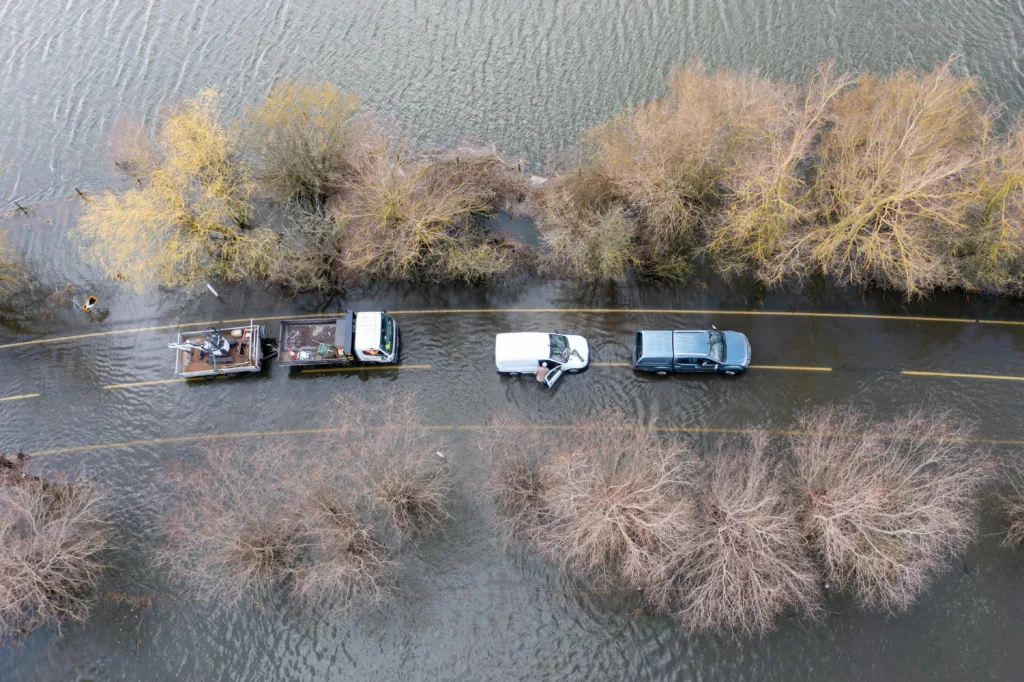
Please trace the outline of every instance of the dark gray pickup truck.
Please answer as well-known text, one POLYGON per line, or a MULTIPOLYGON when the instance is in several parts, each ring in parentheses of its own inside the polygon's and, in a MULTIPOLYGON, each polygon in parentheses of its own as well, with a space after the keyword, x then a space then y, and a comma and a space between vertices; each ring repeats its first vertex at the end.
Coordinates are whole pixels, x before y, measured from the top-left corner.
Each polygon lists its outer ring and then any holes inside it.
POLYGON ((732 375, 745 371, 751 362, 751 347, 746 336, 738 332, 712 330, 656 331, 640 331, 635 334, 632 356, 633 370, 657 373, 661 375, 678 372, 722 373, 732 375))

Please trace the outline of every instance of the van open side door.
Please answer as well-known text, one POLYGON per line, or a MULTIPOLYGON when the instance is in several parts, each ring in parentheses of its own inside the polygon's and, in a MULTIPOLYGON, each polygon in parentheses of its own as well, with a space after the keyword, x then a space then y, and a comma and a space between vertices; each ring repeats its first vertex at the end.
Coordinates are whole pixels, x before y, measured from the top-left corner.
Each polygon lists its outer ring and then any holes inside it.
POLYGON ((544 379, 543 383, 546 387, 551 388, 557 382, 564 372, 564 366, 560 364, 550 370, 544 379))

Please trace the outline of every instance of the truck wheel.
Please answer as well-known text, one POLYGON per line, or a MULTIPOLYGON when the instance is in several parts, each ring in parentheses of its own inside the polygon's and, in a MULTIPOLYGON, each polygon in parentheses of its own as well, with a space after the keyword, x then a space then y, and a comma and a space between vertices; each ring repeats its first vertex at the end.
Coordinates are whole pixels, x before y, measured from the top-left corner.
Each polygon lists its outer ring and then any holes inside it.
POLYGON ((509 372, 508 371, 507 376, 512 377, 518 377, 520 373, 516 372, 509 372))
POLYGON ((578 374, 580 370, 576 369, 572 369, 567 371, 570 374, 578 374))
POLYGON ((655 373, 659 376, 666 376, 668 372, 664 371, 658 371, 655 373))
POLYGON ((726 370, 724 373, 725 375, 730 376, 734 376, 738 373, 736 371, 730 370, 726 370))

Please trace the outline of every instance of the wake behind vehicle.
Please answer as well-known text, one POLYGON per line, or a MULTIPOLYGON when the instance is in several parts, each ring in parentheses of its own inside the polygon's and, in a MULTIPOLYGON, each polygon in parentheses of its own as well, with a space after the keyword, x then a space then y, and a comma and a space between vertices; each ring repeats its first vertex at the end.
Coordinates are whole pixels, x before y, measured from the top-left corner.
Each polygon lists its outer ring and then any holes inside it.
POLYGON ((175 351, 175 376, 187 378, 257 372, 262 368, 262 361, 276 354, 276 347, 271 339, 267 339, 265 328, 256 325, 251 321, 249 325, 222 329, 212 327, 178 333, 176 342, 167 345, 175 351))
POLYGON ((737 374, 746 370, 751 360, 751 347, 747 338, 742 332, 720 331, 712 326, 711 330, 651 331, 640 331, 635 334, 632 356, 633 370, 655 373, 659 375, 686 372, 737 374))
POLYGON ((397 323, 385 312, 359 312, 347 311, 342 318, 329 317, 297 320, 281 320, 279 339, 280 347, 279 363, 284 366, 295 367, 328 367, 358 365, 376 365, 397 364, 399 357, 399 346, 400 334, 397 323))
POLYGON ((543 382, 548 388, 552 387, 565 372, 576 373, 586 368, 589 363, 589 345, 585 338, 581 336, 537 332, 497 333, 495 345, 495 361, 498 372, 512 376, 532 374, 540 367, 546 364, 548 371, 543 382))

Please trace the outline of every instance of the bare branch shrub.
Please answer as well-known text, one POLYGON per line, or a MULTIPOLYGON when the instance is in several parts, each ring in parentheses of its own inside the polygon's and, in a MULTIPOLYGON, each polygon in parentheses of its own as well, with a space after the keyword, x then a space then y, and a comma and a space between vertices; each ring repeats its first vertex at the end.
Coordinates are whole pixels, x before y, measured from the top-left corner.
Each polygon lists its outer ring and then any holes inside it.
POLYGON ((83 478, 53 482, 23 474, 23 460, 13 463, 0 455, 0 641, 18 634, 26 634, 40 627, 59 627, 66 622, 84 622, 95 597, 98 583, 105 566, 101 557, 111 546, 111 532, 106 495, 83 478))
POLYGON ((723 183, 729 191, 727 207, 711 222, 709 239, 704 247, 713 257, 719 269, 727 273, 753 268, 761 279, 776 284, 785 273, 770 267, 793 229, 813 218, 815 207, 809 199, 809 191, 800 164, 809 158, 822 131, 829 124, 832 102, 853 80, 848 74, 835 75, 831 62, 820 66, 811 76, 800 101, 795 88, 790 92, 779 87, 786 96, 772 114, 756 120, 760 127, 753 136, 756 142, 747 146, 725 173, 723 183))
POLYGON ((175 467, 170 472, 171 504, 163 522, 168 530, 166 543, 158 551, 157 560, 190 594, 209 603, 223 601, 230 605, 243 601, 261 603, 286 583, 302 549, 302 515, 295 494, 294 478, 306 475, 279 445, 252 447, 236 446, 214 446, 203 453, 201 463, 193 467, 175 467))
POLYGON ((779 476, 775 454, 770 449, 768 436, 760 434, 745 440, 720 440, 716 449, 707 456, 696 495, 695 527, 676 550, 680 557, 679 576, 676 617, 691 630, 727 629, 753 635, 760 635, 774 628, 777 617, 791 608, 803 616, 816 617, 821 609, 820 579, 806 550, 797 519, 797 509, 779 476))
POLYGON ((246 130, 246 145, 252 156, 256 177, 270 188, 279 198, 287 200, 298 198, 320 203, 337 187, 339 182, 352 173, 367 126, 357 118, 362 104, 354 94, 339 92, 332 84, 285 80, 277 83, 266 98, 248 113, 248 126, 246 130))
POLYGON ((448 508, 452 489, 451 475, 443 449, 443 442, 423 426, 414 407, 415 395, 400 397, 389 395, 364 405, 354 404, 350 396, 338 397, 338 412, 345 415, 342 425, 346 429, 337 436, 328 436, 323 445, 343 469, 350 471, 354 487, 364 495, 372 510, 382 517, 386 526, 400 538, 406 540, 435 532, 451 517, 448 508))
POLYGON ((517 242, 495 238, 482 228, 481 219, 493 213, 498 196, 494 177, 506 172, 485 158, 458 163, 440 161, 400 161, 401 157, 386 141, 378 140, 360 159, 354 178, 345 185, 342 200, 334 211, 343 235, 342 271, 352 280, 367 276, 382 281, 435 280, 476 281, 514 271, 524 256, 525 248, 517 242))
POLYGON ((1018 117, 1008 135, 1000 136, 989 134, 972 182, 975 204, 968 215, 968 229, 951 235, 951 249, 956 257, 961 273, 959 284, 968 290, 1009 291, 1019 295, 1024 289, 1024 118, 1018 117))
POLYGON ((686 444, 660 438, 651 426, 619 427, 621 416, 609 413, 593 420, 581 420, 576 428, 531 442, 535 447, 522 451, 516 443, 491 445, 500 455, 490 489, 498 504, 499 526, 506 538, 517 537, 568 573, 607 583, 621 583, 644 591, 656 589, 671 573, 670 557, 693 528, 693 513, 688 491, 694 461, 686 444), (542 455, 532 451, 541 444, 547 444, 542 455))
POLYGON ((999 506, 1007 527, 1006 536, 1003 542, 1003 546, 1018 547, 1024 542, 1024 462, 1020 457, 1016 457, 1006 464, 1001 479, 1005 478, 1009 482, 1010 488, 1008 493, 1001 495, 999 502, 999 506))
POLYGON ((803 530, 830 583, 850 591, 865 606, 894 612, 906 610, 947 563, 950 555, 962 550, 976 538, 978 523, 978 492, 989 472, 988 459, 965 441, 972 430, 948 413, 917 411, 889 422, 874 422, 855 410, 830 407, 806 412, 798 420, 798 429, 805 434, 790 439, 795 461, 793 476, 801 501, 803 530))
POLYGON ((6 234, 0 231, 0 295, 8 295, 20 287, 26 282, 27 274, 25 267, 20 263, 13 249, 9 246, 6 234))
POLYGON ((814 269, 853 285, 874 283, 902 291, 910 298, 950 284, 956 279, 949 249, 950 236, 965 230, 963 221, 973 197, 962 177, 977 163, 978 149, 990 127, 990 112, 981 97, 981 86, 976 78, 955 75, 950 62, 923 76, 904 69, 883 79, 867 73, 833 102, 833 125, 823 135, 818 155, 815 189, 821 220, 809 225, 780 252, 777 268, 794 275, 814 269))
POLYGON ((278 230, 277 246, 274 250, 274 261, 269 280, 291 291, 329 291, 336 288, 335 272, 342 245, 340 229, 334 219, 321 208, 308 208, 293 202, 284 207, 281 224, 278 230))

